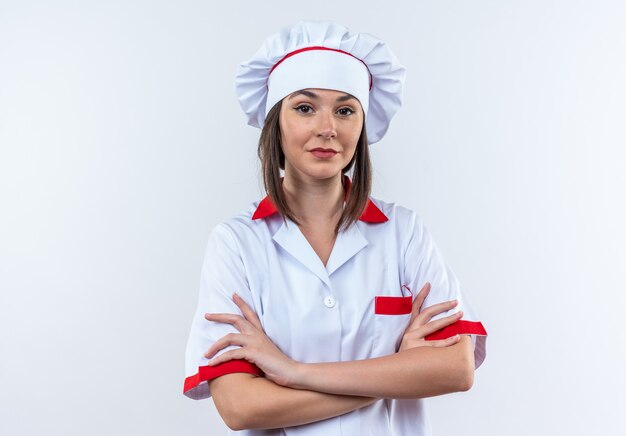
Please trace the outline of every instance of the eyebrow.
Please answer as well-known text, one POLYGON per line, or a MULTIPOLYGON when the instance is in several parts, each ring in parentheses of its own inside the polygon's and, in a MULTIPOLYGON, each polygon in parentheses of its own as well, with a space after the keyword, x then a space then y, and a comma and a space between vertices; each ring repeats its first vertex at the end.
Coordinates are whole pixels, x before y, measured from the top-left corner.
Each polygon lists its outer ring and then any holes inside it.
MULTIPOLYGON (((315 99, 319 98, 320 97, 316 94, 310 91, 303 90, 299 90, 290 95, 289 99, 291 99, 295 97, 300 94, 304 95, 310 98, 315 99)), ((337 102, 342 102, 346 101, 350 99, 355 99, 356 101, 356 98, 351 95, 347 94, 341 96, 336 99, 337 102)))

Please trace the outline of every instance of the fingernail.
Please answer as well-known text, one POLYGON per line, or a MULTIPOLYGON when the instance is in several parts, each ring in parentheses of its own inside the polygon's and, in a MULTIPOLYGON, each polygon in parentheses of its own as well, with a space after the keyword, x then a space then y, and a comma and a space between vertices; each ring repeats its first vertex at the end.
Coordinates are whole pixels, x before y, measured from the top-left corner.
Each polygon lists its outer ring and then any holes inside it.
POLYGON ((232 298, 235 299, 235 298, 239 298, 238 294, 236 292, 234 293, 233 294, 232 298))

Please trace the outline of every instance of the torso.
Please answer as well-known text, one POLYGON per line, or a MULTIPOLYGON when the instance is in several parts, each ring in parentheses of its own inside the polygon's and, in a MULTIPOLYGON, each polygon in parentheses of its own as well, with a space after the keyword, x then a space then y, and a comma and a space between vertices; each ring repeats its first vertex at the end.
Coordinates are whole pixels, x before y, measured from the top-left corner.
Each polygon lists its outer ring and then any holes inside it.
MULTIPOLYGON (((417 270, 425 253, 418 251, 404 261, 409 241, 417 239, 411 231, 416 220, 412 210, 378 200, 372 202, 389 220, 382 222, 359 220, 335 236, 334 231, 336 220, 314 221, 298 226, 276 213, 254 221, 252 217, 260 205, 256 201, 243 213, 217 226, 209 244, 203 271, 207 280, 203 279, 196 326, 188 347, 187 376, 193 381, 206 361, 202 356, 208 345, 231 331, 230 324, 207 327, 202 314, 208 312, 227 312, 236 310, 227 293, 239 291, 257 314, 269 339, 290 358, 303 363, 351 361, 381 357, 395 353, 411 316, 410 312, 395 309, 388 313, 377 313, 376 308, 381 297, 393 307, 401 307, 397 303, 412 296, 403 291, 402 283, 414 290, 414 282, 434 281, 436 277, 418 274, 417 270)), ((430 435, 427 418, 421 399, 384 399, 369 406, 335 417, 304 425, 270 430, 247 430, 241 433, 250 436, 288 436, 358 434, 430 435)), ((208 393, 199 390, 191 394, 200 398, 208 393)))
MULTIPOLYGON (((382 296, 395 302, 405 297, 400 284, 413 286, 406 277, 403 254, 409 237, 410 211, 379 201, 378 206, 390 220, 378 223, 359 220, 336 236, 334 230, 339 218, 322 220, 310 216, 308 221, 296 213, 302 225, 285 225, 278 214, 256 221, 249 220, 257 205, 253 206, 240 221, 232 221, 246 268, 251 300, 267 335, 277 347, 294 360, 305 363, 350 361, 381 357, 394 353, 411 316, 408 312, 387 315, 375 313, 376 299, 382 296)), ((351 413, 306 425, 283 429, 271 436, 284 435, 288 436, 357 434, 429 435, 424 428, 427 417, 421 410, 422 399, 410 399, 397 404, 384 400, 351 413), (410 430, 394 430, 404 425, 411 426, 410 430)))

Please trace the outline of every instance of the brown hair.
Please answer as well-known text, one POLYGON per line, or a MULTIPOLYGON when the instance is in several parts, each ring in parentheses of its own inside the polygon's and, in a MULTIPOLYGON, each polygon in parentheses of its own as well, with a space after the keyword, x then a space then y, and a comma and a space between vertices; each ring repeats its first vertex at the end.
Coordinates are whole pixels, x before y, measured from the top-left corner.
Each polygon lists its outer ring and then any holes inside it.
MULTIPOLYGON (((279 123, 279 117, 282 104, 282 100, 273 105, 266 118, 260 136, 258 146, 258 156, 261 162, 264 184, 268 196, 285 221, 287 217, 299 225, 294 213, 288 205, 282 189, 281 182, 280 169, 284 169, 285 157, 281 147, 281 135, 279 123)), ((371 164, 364 120, 361 132, 353 158, 342 170, 342 185, 345 172, 346 173, 354 166, 353 175, 346 204, 335 230, 336 235, 342 228, 347 228, 358 220, 366 206, 371 190, 371 164)))

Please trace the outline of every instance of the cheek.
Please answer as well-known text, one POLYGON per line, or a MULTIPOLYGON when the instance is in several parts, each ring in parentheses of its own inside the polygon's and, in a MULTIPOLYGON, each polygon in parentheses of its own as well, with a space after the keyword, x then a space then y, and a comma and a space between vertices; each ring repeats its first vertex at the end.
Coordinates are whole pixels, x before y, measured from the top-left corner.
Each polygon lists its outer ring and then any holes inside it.
POLYGON ((293 133, 291 124, 287 118, 283 115, 282 115, 279 122, 280 131, 281 139, 281 147, 285 155, 289 155, 290 147, 293 141, 293 133))
POLYGON ((360 137, 362 130, 362 124, 360 121, 357 125, 352 128, 350 134, 351 143, 356 149, 356 146, 360 137))
POLYGON ((284 122, 281 128, 281 132, 283 140, 283 144, 288 148, 292 147, 297 148, 301 148, 304 144, 309 138, 309 129, 304 123, 300 122, 290 122, 287 118, 284 122))
POLYGON ((297 156, 302 148, 302 142, 298 137, 296 132, 291 129, 287 128, 281 134, 281 147, 286 159, 292 161, 297 158, 297 156))
POLYGON ((356 129, 353 136, 353 142, 355 145, 356 148, 356 144, 357 144, 361 134, 362 129, 360 128, 358 129, 356 129))

